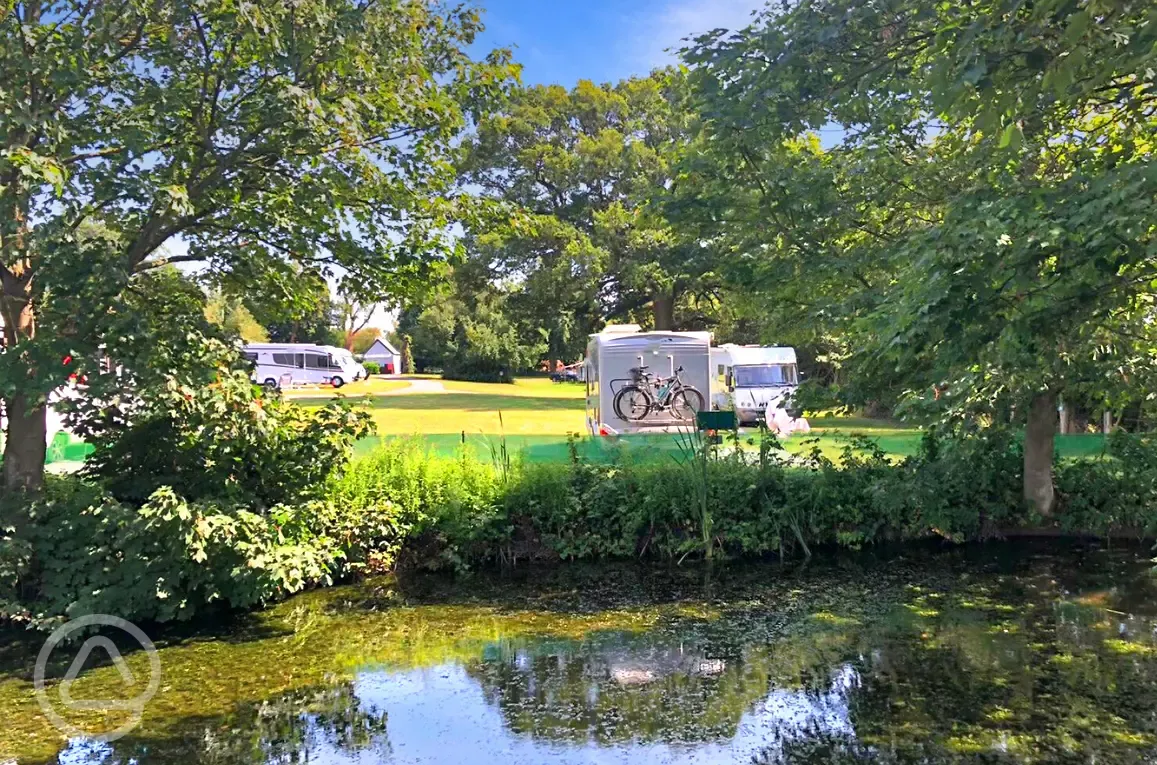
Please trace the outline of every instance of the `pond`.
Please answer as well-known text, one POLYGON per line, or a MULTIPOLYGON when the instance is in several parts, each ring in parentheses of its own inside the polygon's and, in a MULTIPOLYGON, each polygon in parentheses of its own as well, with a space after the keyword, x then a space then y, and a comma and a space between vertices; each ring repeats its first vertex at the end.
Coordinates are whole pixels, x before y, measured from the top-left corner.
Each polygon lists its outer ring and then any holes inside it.
MULTIPOLYGON (((47 721, 32 694, 31 664, 40 646, 11 640, 0 656, 0 762, 150 763, 716 763, 1005 762, 1142 763, 1157 759, 1157 588, 1148 549, 1004 543, 943 550, 927 548, 841 557, 807 565, 753 564, 706 567, 565 566, 455 579, 430 576, 380 581, 310 593, 262 613, 197 630, 157 634, 163 679, 135 731, 108 744, 78 733, 65 740, 47 721)), ((72 698, 107 699, 127 692, 121 671, 108 662, 87 667, 70 689, 72 698)), ((104 709, 69 712, 68 721, 87 732, 116 729, 128 712, 104 709)), ((150 671, 141 650, 125 655, 134 680, 150 671)), ((50 670, 59 677, 68 660, 50 670)))

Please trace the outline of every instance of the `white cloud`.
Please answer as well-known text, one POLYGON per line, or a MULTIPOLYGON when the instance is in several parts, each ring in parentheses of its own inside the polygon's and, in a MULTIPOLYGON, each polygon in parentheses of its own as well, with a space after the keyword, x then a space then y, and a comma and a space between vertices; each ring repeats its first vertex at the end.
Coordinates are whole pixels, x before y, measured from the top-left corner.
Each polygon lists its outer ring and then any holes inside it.
POLYGON ((676 63, 678 49, 685 45, 684 39, 718 28, 735 30, 744 28, 752 22, 752 12, 764 8, 765 0, 662 0, 661 4, 630 15, 624 20, 627 26, 624 36, 624 44, 629 47, 626 53, 632 65, 640 75, 654 68, 676 63))

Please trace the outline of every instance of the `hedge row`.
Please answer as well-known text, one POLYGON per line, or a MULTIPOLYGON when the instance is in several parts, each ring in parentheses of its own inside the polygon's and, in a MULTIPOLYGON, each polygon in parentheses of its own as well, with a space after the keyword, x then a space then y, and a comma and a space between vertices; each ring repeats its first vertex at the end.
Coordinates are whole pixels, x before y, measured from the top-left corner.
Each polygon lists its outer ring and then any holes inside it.
POLYGON ((896 464, 869 442, 854 443, 835 464, 818 452, 790 459, 767 442, 758 451, 693 445, 670 459, 593 465, 578 455, 561 464, 520 464, 497 453, 492 460, 432 456, 414 444, 391 442, 335 474, 307 501, 262 509, 214 498, 185 499, 165 486, 137 505, 110 496, 102 485, 73 478, 55 480, 43 498, 14 512, 9 508, 0 537, 0 615, 46 627, 66 616, 97 612, 161 621, 189 618, 207 608, 259 606, 302 589, 399 567, 455 568, 538 560, 617 558, 679 559, 709 556, 807 556, 829 546, 855 547, 880 542, 938 537, 955 542, 990 538, 1018 528, 1047 526, 1068 532, 1153 534, 1157 529, 1157 447, 1149 437, 1117 435, 1103 458, 1059 463, 1056 474, 1061 503, 1053 518, 1034 517, 1021 500, 1021 449, 1015 437, 997 434, 941 442, 927 436, 920 454, 896 464))

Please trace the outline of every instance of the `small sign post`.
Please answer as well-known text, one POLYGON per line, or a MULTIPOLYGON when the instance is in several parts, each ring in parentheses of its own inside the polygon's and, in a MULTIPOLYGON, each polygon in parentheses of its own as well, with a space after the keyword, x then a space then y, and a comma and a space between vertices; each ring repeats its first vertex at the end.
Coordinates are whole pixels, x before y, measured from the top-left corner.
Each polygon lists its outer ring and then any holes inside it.
POLYGON ((717 445, 722 443, 723 437, 723 432, 734 430, 736 426, 736 416, 734 410, 723 410, 719 411, 701 411, 696 414, 697 429, 704 433, 711 444, 717 445))

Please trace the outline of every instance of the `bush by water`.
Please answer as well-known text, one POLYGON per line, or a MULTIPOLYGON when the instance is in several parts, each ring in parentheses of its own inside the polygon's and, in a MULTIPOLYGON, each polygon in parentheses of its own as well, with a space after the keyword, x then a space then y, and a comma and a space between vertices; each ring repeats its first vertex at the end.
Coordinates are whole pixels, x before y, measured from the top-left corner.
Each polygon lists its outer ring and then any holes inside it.
MULTIPOLYGON (((928 436, 919 454, 896 464, 868 440, 849 446, 836 463, 816 451, 802 458, 788 457, 769 440, 759 448, 711 447, 692 440, 672 459, 591 463, 574 448, 569 462, 525 465, 496 447, 493 459, 434 457, 412 442, 388 442, 369 456, 348 462, 351 438, 365 423, 339 407, 317 416, 309 449, 281 451, 276 465, 259 462, 260 471, 233 476, 217 494, 189 478, 188 462, 149 461, 151 473, 127 482, 109 474, 110 462, 101 460, 86 478, 57 478, 37 501, 6 508, 0 547, 0 607, 8 619, 43 626, 93 611, 158 621, 187 619, 208 609, 257 607, 309 587, 405 566, 461 569, 527 560, 641 558, 678 561, 689 556, 808 556, 827 546, 857 547, 880 542, 938 537, 955 543, 990 538, 1023 527, 1098 534, 1157 533, 1157 446, 1150 437, 1117 435, 1103 458, 1062 463, 1057 468, 1062 505, 1053 519, 1035 518, 1020 500, 1022 447, 1007 432, 944 440, 928 436), (267 487, 261 475, 281 477, 267 487)), ((247 417, 276 417, 277 407, 240 407, 247 417)), ((222 459, 218 450, 197 444, 197 459, 222 459)), ((190 423, 170 421, 173 444, 190 423)), ((188 415, 201 427, 206 414, 193 406, 188 415)), ((305 425, 292 415, 283 426, 294 430, 305 425)))

